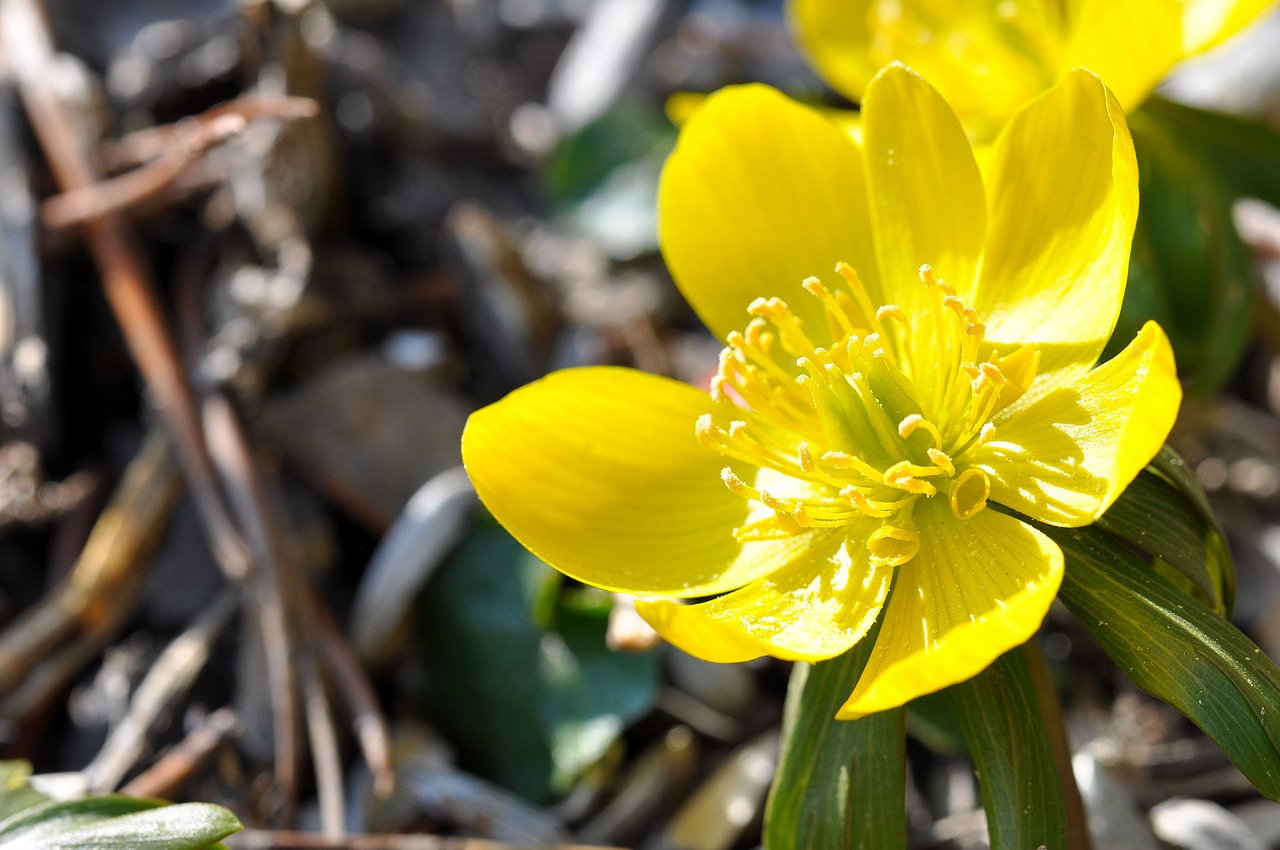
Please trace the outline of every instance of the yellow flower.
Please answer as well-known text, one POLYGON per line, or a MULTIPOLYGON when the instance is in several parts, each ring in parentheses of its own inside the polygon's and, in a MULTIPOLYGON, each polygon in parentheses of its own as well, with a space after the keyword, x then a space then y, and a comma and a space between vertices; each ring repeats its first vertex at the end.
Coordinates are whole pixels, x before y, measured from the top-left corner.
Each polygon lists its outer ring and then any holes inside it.
POLYGON ((1017 115, 998 144, 986 188, 961 125, 940 96, 913 71, 894 64, 867 86, 861 146, 835 124, 764 86, 743 86, 714 94, 685 127, 663 174, 659 200, 662 250, 679 287, 707 325, 727 341, 710 395, 675 381, 626 369, 599 367, 557 372, 472 415, 463 438, 464 462, 483 501, 520 541, 556 568, 588 584, 645 596, 636 607, 669 642, 708 660, 734 662, 765 655, 813 662, 842 654, 882 618, 870 663, 839 716, 853 719, 970 677, 1036 632, 1059 586, 1064 563, 1058 546, 1008 510, 1054 525, 1079 527, 1096 519, 1159 449, 1174 420, 1181 394, 1167 338, 1150 323, 1117 358, 1092 369, 1117 319, 1137 208, 1135 154, 1120 110, 1095 75, 1075 71, 1017 115), (713 599, 689 605, 664 597, 713 599))
POLYGON ((868 81, 879 68, 892 60, 907 62, 933 81, 977 142, 991 139, 1022 104, 1055 83, 1074 67, 1085 67, 1099 75, 1127 111, 1139 105, 1174 63, 1218 44, 1252 22, 1271 0, 864 0, 791 0, 790 14, 800 42, 826 80, 844 95, 860 101, 868 81))

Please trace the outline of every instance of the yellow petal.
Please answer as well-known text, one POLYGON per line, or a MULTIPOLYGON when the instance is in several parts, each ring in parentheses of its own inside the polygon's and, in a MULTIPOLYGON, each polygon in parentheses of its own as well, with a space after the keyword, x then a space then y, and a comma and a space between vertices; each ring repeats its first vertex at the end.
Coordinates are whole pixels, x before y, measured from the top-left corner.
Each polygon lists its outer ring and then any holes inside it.
POLYGON ((919 278, 920 266, 927 264, 965 298, 970 292, 986 229, 986 208, 980 175, 968 141, 959 122, 939 94, 915 72, 897 63, 885 68, 872 80, 863 103, 863 149, 877 252, 885 301, 904 307, 911 316, 925 303, 926 291, 919 278))
POLYGON ((1232 36, 1260 18, 1261 12, 1274 5, 1274 0, 1189 0, 1185 5, 1183 21, 1183 51, 1189 55, 1207 50, 1232 36))
POLYGON ((1183 56, 1182 37, 1183 0, 1075 0, 1070 4, 1071 34, 1060 61, 1062 71, 1078 66, 1089 69, 1101 77, 1126 110, 1138 106, 1173 65, 1183 56))
POLYGON ((923 545, 916 557, 901 567, 889 598, 871 656, 858 684, 836 717, 848 720, 901 705, 910 700, 974 676, 1006 651, 1026 641, 1037 631, 1060 585, 1063 572, 1063 555, 1055 543, 1023 522, 987 508, 964 522, 954 518, 944 500, 931 498, 915 510, 923 545))
POLYGON ((1150 321, 1119 355, 1086 375, 1076 386, 1060 387, 1028 407, 1013 412, 1006 421, 997 417, 992 440, 965 453, 965 462, 981 465, 993 479, 990 499, 1048 524, 1072 527, 1090 523, 1103 513, 1161 447, 1175 420, 1182 395, 1168 339, 1158 325, 1150 321))
POLYGON ((988 0, 939 3, 909 2, 888 4, 874 0, 791 0, 789 17, 800 44, 824 78, 836 89, 855 101, 861 99, 874 73, 891 61, 900 61, 916 69, 938 89, 977 140, 990 139, 1020 104, 1052 83, 1056 57, 1062 41, 1061 19, 1052 8, 1041 3, 1001 3, 1008 14, 994 14, 988 0))
POLYGON ((1015 116, 999 139, 990 180, 990 222, 974 306, 987 326, 986 337, 1003 354, 1028 341, 1039 344, 1041 381, 1034 385, 1028 401, 1048 388, 1076 379, 1092 366, 1115 325, 1123 296, 1138 204, 1137 168, 1131 139, 1123 115, 1096 75, 1077 69, 1015 116))
MULTIPOLYGON (((594 586, 640 594, 701 597, 734 589, 773 569, 807 544, 804 538, 736 543, 731 530, 748 520, 749 502, 727 491, 719 476, 725 459, 697 444, 695 419, 712 407, 708 395, 684 384, 627 369, 600 367, 556 372, 471 415, 462 440, 463 461, 482 501, 517 540, 557 569, 594 586)), ((738 471, 751 480, 750 468, 738 471)))
POLYGON ((816 540, 809 551, 799 554, 793 562, 739 590, 703 603, 688 606, 667 600, 641 600, 636 603, 637 610, 668 641, 687 652, 710 661, 735 662, 766 655, 791 660, 815 661, 838 656, 863 637, 878 615, 892 577, 892 568, 872 566, 868 561, 864 533, 836 532, 816 540))
POLYGON ((754 85, 725 89, 709 97, 682 128, 676 147, 664 167, 659 190, 659 234, 663 255, 679 288, 709 328, 720 337, 747 324, 746 309, 753 299, 764 295, 781 297, 803 321, 826 327, 819 302, 802 290, 801 282, 810 275, 833 279, 836 262, 845 261, 856 267, 874 296, 876 279, 861 158, 855 145, 841 128, 769 87, 754 85))

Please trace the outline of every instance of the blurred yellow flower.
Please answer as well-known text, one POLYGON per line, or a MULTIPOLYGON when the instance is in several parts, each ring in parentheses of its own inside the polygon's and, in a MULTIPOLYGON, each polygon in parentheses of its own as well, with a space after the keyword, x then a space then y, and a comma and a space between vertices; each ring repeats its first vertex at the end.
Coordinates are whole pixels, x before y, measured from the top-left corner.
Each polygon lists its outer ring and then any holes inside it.
POLYGON ((859 101, 869 80, 883 65, 896 60, 912 65, 934 83, 976 141, 990 141, 1021 105, 1062 78, 1073 67, 1084 67, 1099 75, 1127 111, 1139 105, 1175 63, 1218 44, 1254 20, 1274 0, 790 0, 790 16, 800 42, 824 78, 842 94, 859 101))
POLYGON ((670 379, 604 366, 558 372, 472 415, 463 437, 463 459, 482 500, 515 537, 553 566, 585 583, 644 596, 636 607, 668 641, 707 660, 736 662, 764 655, 811 661, 839 656, 882 619, 869 664, 839 716, 857 718, 968 678, 1035 633, 1059 587, 1064 563, 1057 545, 1011 512, 1063 527, 1096 520, 1158 450, 1172 425, 1181 396, 1171 351, 1161 328, 1149 323, 1119 356, 1094 368, 1120 307, 1137 207, 1135 160, 1122 112, 1095 75, 1075 70, 1019 112, 999 140, 985 186, 962 126, 938 93, 914 72, 893 64, 867 85, 860 146, 834 123, 764 86, 743 86, 713 94, 685 127, 664 171, 659 200, 662 251, 681 290, 709 327, 727 341, 710 395, 670 379), (671 598, 714 598, 686 605, 671 598))

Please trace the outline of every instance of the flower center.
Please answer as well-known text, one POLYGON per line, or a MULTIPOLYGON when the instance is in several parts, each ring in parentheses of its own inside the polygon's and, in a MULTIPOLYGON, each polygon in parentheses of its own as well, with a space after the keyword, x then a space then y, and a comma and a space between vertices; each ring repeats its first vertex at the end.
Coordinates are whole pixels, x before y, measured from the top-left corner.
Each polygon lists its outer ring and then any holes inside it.
POLYGON ((1003 358, 993 351, 983 360, 985 329, 976 316, 927 265, 919 270, 926 291, 925 307, 912 315, 894 304, 874 308, 855 270, 843 263, 837 267, 846 287, 831 291, 814 277, 803 282, 807 292, 819 301, 827 328, 807 330, 782 299, 758 299, 747 308, 752 318, 743 332, 730 333, 710 391, 720 410, 699 418, 696 431, 702 445, 763 470, 749 483, 726 466, 721 475, 728 489, 770 509, 771 513, 736 530, 740 539, 761 539, 798 533, 807 528, 841 526, 864 519, 878 523, 867 542, 873 561, 894 566, 912 558, 920 545, 911 515, 919 498, 945 497, 957 519, 967 520, 985 508, 991 487, 988 469, 965 463, 966 451, 993 438, 992 415, 1024 392, 1037 371, 1039 355, 1034 345, 1023 346, 1003 358), (819 346, 809 331, 828 343, 819 346))

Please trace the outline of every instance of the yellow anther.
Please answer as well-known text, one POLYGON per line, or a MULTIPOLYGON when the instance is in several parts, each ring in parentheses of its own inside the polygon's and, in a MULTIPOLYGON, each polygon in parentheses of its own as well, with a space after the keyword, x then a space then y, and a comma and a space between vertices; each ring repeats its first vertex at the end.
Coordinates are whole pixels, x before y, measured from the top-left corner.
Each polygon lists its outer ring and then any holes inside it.
POLYGON ((861 313, 863 321, 868 324, 872 324, 877 318, 876 311, 869 298, 866 288, 855 269, 846 263, 842 262, 836 264, 836 272, 844 278, 848 285, 848 294, 857 311, 861 313))
POLYGON ((726 392, 726 380, 722 375, 718 374, 711 379, 710 386, 710 396, 715 403, 729 402, 730 400, 726 392))
POLYGON ((786 499, 778 497, 766 491, 758 491, 758 500, 773 510, 793 515, 798 521, 802 518, 796 514, 802 509, 799 501, 794 499, 786 499))
POLYGON ((904 439, 908 439, 917 429, 923 429, 932 437, 935 449, 942 449, 942 439, 939 429, 932 423, 919 414, 910 414, 898 424, 898 433, 904 439))
POLYGON ((856 284, 857 287, 862 288, 862 283, 858 274, 854 268, 847 263, 843 262, 838 262, 835 267, 835 271, 843 277, 851 284, 856 284))
POLYGON ((811 473, 816 470, 816 464, 809 446, 807 443, 801 443, 798 447, 797 451, 798 461, 801 469, 807 473, 811 473))
POLYGON ((746 430, 747 426, 745 422, 740 420, 735 420, 730 422, 728 433, 730 437, 737 440, 746 438, 746 430))
POLYGON ((995 364, 988 362, 983 362, 975 365, 966 364, 963 368, 972 381, 972 387, 975 394, 979 394, 989 387, 1001 388, 1007 382, 1001 370, 995 364))
POLYGON ((982 469, 970 468, 960 475, 950 495, 950 506, 955 516, 962 520, 968 520, 985 508, 991 491, 990 479, 982 469))
POLYGON ((987 422, 981 427, 978 438, 978 444, 982 445, 990 442, 994 439, 997 428, 994 424, 987 422))
POLYGON ((927 449, 927 454, 934 464, 944 471, 947 476, 954 476, 955 470, 952 460, 949 455, 942 451, 937 449, 927 449))
POLYGON ((965 319, 965 306, 959 298, 953 295, 947 295, 942 302, 944 306, 950 309, 961 319, 965 319))
POLYGON ((886 518, 893 515, 895 508, 884 503, 873 502, 860 490, 852 486, 841 489, 841 495, 848 499, 863 515, 873 518, 886 518))
POLYGON ((714 424, 711 414, 704 414, 697 419, 695 426, 695 434, 700 444, 705 448, 717 448, 719 445, 719 429, 714 424))
POLYGON ((905 312, 900 306, 890 304, 882 306, 876 310, 875 316, 878 321, 883 321, 887 319, 893 319, 905 324, 909 321, 905 312))
POLYGON ((921 280, 925 285, 931 287, 936 286, 938 281, 932 268, 929 264, 924 264, 919 267, 918 273, 921 280))
POLYGON ((910 561, 920 550, 920 534, 913 529, 891 524, 884 524, 877 529, 869 536, 867 547, 873 562, 879 566, 895 567, 910 561))
POLYGON ((853 334, 857 329, 853 321, 844 308, 837 300, 835 296, 815 277, 810 277, 802 281, 802 287, 810 294, 817 298, 823 305, 829 318, 834 321, 837 330, 840 336, 847 336, 853 334))
POLYGON ((883 479, 883 473, 865 461, 848 453, 831 451, 824 453, 820 459, 825 465, 838 470, 852 470, 860 473, 877 483, 883 479))
POLYGON ((802 329, 800 321, 794 316, 786 302, 778 298, 757 298, 748 307, 749 315, 766 318, 773 323, 786 347, 794 354, 811 351, 816 347, 802 329))
POLYGON ((721 469, 721 478, 726 487, 732 492, 745 498, 750 498, 755 500, 759 500, 759 492, 754 488, 748 485, 728 467, 721 469))
MULTIPOLYGON (((883 483, 887 486, 913 494, 931 496, 937 492, 936 488, 932 485, 918 477, 921 470, 928 470, 904 460, 893 465, 884 473, 883 483)), ((936 474, 942 470, 934 470, 932 474, 936 474)))

